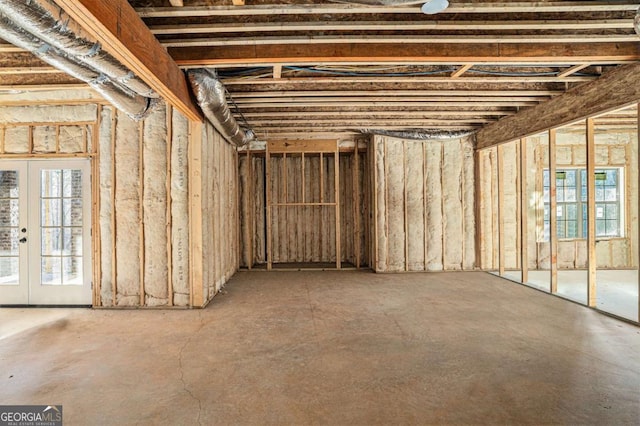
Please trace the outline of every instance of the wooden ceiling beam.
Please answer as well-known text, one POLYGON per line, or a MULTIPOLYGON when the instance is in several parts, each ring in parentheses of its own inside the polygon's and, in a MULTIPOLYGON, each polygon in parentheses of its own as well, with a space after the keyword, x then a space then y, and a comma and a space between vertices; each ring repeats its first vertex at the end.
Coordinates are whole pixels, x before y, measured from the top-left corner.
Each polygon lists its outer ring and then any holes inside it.
POLYGON ((47 66, 37 67, 22 66, 18 67, 0 67, 0 75, 21 74, 50 74, 63 73, 63 72, 53 67, 47 66))
POLYGON ((347 100, 340 98, 333 101, 325 100, 313 102, 302 102, 291 103, 273 102, 266 100, 260 103, 248 103, 242 104, 242 109, 273 108, 327 107, 412 107, 424 108, 429 107, 515 107, 538 105, 541 101, 519 101, 510 99, 495 101, 497 100, 465 101, 448 101, 450 100, 438 101, 431 100, 425 101, 400 101, 392 100, 378 101, 367 99, 359 101, 347 100))
POLYGON ((536 30, 541 32, 547 30, 633 29, 633 21, 628 19, 595 20, 541 20, 503 21, 369 21, 318 21, 296 22, 282 22, 195 24, 149 25, 152 34, 159 35, 234 33, 255 32, 332 31, 418 31, 422 30, 447 31, 455 30, 470 31, 488 30, 493 31, 524 30, 536 30))
POLYGON ((379 77, 310 77, 282 78, 276 81, 270 78, 261 78, 263 77, 249 78, 245 77, 239 78, 220 78, 226 86, 237 85, 252 85, 293 84, 297 85, 320 84, 337 84, 376 83, 413 83, 417 84, 440 83, 465 84, 470 83, 476 84, 495 83, 563 83, 583 82, 590 81, 597 78, 597 76, 569 76, 565 77, 543 76, 493 76, 489 75, 482 77, 467 77, 453 79, 449 76, 443 77, 385 77, 383 74, 379 77))
POLYGON ((359 64, 386 63, 463 64, 467 63, 486 64, 522 64, 603 63, 615 63, 640 60, 640 43, 636 41, 629 43, 589 43, 572 44, 568 43, 530 44, 435 44, 378 43, 362 44, 355 42, 347 44, 266 45, 262 46, 222 46, 203 48, 173 48, 168 51, 179 65, 187 67, 216 65, 249 64, 315 64, 350 63, 359 64))
POLYGON ((146 82, 164 99, 191 120, 202 121, 201 113, 192 100, 184 73, 179 68, 163 47, 159 43, 126 0, 112 0, 108 1, 92 0, 55 0, 57 4, 89 34, 102 44, 112 55, 146 82))
POLYGON ((351 35, 319 36, 313 35, 282 37, 267 36, 261 37, 229 37, 207 38, 165 39, 160 42, 164 47, 171 48, 217 47, 234 46, 263 46, 280 45, 290 47, 298 45, 346 44, 350 45, 357 44, 369 45, 376 44, 393 44, 402 43, 407 45, 414 44, 462 44, 466 45, 503 44, 545 45, 552 44, 586 44, 601 43, 605 44, 626 43, 637 43, 638 35, 634 33, 626 34, 592 34, 508 35, 501 34, 453 35, 413 35, 409 37, 401 35, 382 36, 378 35, 351 35))
POLYGON ((291 110, 275 112, 248 112, 241 114, 246 118, 274 118, 305 117, 367 117, 371 116, 394 117, 421 117, 425 118, 453 116, 502 116, 515 114, 516 112, 512 110, 488 111, 455 110, 433 111, 426 111, 422 110, 408 111, 395 111, 391 110, 373 111, 352 111, 341 109, 334 111, 291 111, 291 110))
POLYGON ((413 90, 331 90, 271 91, 232 92, 231 95, 236 101, 249 98, 253 99, 266 98, 299 97, 316 97, 320 98, 340 96, 346 99, 353 97, 369 97, 390 96, 401 97, 405 99, 409 99, 413 97, 478 97, 487 98, 502 97, 506 96, 511 97, 542 97, 553 96, 564 93, 564 91, 556 90, 456 90, 423 90, 415 89, 413 90))
POLYGON ((597 80, 576 87, 550 100, 489 125, 478 132, 476 149, 483 149, 529 136, 550 129, 566 125, 599 114, 618 109, 624 106, 640 102, 640 87, 637 83, 640 79, 640 62, 619 67, 605 74, 597 80))
MULTIPOLYGON (((160 7, 140 8, 136 10, 142 18, 159 18, 225 16, 289 15, 359 14, 423 14, 418 6, 381 6, 326 4, 303 5, 297 4, 286 5, 247 5, 241 8, 232 6, 216 6, 186 7, 178 9, 167 7, 160 7)), ((635 11, 638 7, 637 1, 632 0, 623 2, 617 1, 599 1, 509 2, 495 3, 491 2, 479 3, 457 3, 451 5, 441 13, 448 14, 473 13, 520 13, 605 12, 635 11)))

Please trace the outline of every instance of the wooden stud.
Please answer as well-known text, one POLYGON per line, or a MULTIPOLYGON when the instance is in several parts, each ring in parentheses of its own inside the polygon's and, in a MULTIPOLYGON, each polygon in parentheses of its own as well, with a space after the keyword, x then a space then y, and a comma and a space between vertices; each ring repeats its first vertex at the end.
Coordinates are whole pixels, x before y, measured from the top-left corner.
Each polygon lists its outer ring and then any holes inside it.
POLYGON ((28 153, 30 154, 34 154, 33 149, 34 151, 34 147, 33 132, 34 127, 33 125, 29 125, 31 126, 28 126, 28 153))
POLYGON ((182 0, 169 0, 171 6, 176 7, 183 7, 184 5, 184 1, 182 0))
POLYGON ((111 249, 112 257, 111 261, 112 271, 112 306, 117 306, 117 245, 115 244, 117 236, 116 205, 116 163, 115 159, 116 143, 116 136, 117 114, 115 109, 111 107, 111 138, 110 142, 111 150, 110 154, 111 160, 111 211, 110 213, 112 234, 112 243, 111 249))
POLYGON ((341 231, 340 208, 340 180, 339 157, 339 145, 337 139, 335 143, 334 166, 334 201, 336 205, 335 208, 335 231, 336 245, 335 243, 336 251, 336 268, 340 271, 342 258, 341 253, 341 231))
POLYGON ((0 126, 0 153, 3 154, 5 153, 5 135, 6 127, 2 126, 1 128, 0 126))
POLYGON ((360 209, 360 175, 359 158, 358 141, 356 141, 356 145, 354 153, 354 176, 355 192, 354 215, 355 246, 354 247, 355 251, 356 269, 360 269, 361 259, 361 244, 360 221, 361 212, 360 209))
POLYGON ((167 247, 167 302, 168 306, 173 306, 173 261, 172 252, 173 248, 172 241, 172 203, 171 190, 172 168, 172 161, 171 163, 172 153, 173 123, 173 109, 171 105, 167 105, 166 110, 166 127, 167 131, 166 136, 166 181, 165 185, 166 197, 166 211, 165 215, 166 225, 167 247))
POLYGON ((145 306, 145 262, 146 264, 145 253, 144 206, 144 121, 140 121, 138 125, 139 139, 139 177, 138 175, 139 183, 139 206, 138 215, 139 237, 139 262, 140 268, 139 272, 140 298, 139 302, 140 306, 145 306))
MULTIPOLYGON (((57 125, 55 126, 56 130, 56 136, 55 134, 56 144, 55 151, 56 153, 60 153, 60 125, 57 125)), ((85 146, 84 152, 85 152, 89 151, 86 149, 86 143, 85 146)), ((85 136, 84 132, 83 134, 83 138, 85 136)))
POLYGON ((91 159, 92 173, 92 232, 93 258, 92 262, 93 268, 93 307, 101 306, 101 283, 102 279, 101 262, 101 247, 100 210, 101 206, 100 193, 100 174, 99 135, 99 131, 102 118, 102 105, 98 105, 97 110, 97 120, 92 129, 92 145, 94 157, 91 159))
POLYGON ((586 125, 587 173, 587 238, 588 260, 587 301, 587 306, 592 307, 596 307, 596 277, 597 269, 596 246, 596 222, 595 173, 596 160, 595 153, 595 146, 594 123, 593 118, 586 118, 586 125))
POLYGON ((203 123, 190 121, 189 124, 189 144, 188 149, 189 163, 189 179, 188 183, 189 191, 189 222, 190 260, 190 307, 201 307, 204 303, 203 271, 202 212, 202 137, 203 123))
POLYGON ((403 219, 404 225, 404 247, 405 271, 409 271, 409 250, 408 246, 409 242, 408 233, 408 226, 407 191, 407 175, 406 152, 406 141, 402 140, 403 154, 403 211, 404 215, 403 219))
MULTIPOLYGON (((637 109, 637 135, 636 144, 637 158, 634 159, 636 169, 640 168, 640 103, 636 105, 637 109)), ((638 290, 637 294, 639 295, 637 300, 638 304, 638 315, 637 322, 640 322, 640 274, 638 272, 638 290)), ((639 258, 635 259, 636 265, 640 272, 640 249, 638 251, 638 257, 639 258)), ((636 244, 640 244, 640 227, 639 225, 637 233, 635 237, 637 238, 636 244)), ((638 203, 636 206, 638 212, 640 212, 640 197, 636 197, 638 198, 638 203)))
POLYGON ((382 159, 384 163, 384 198, 385 212, 384 216, 385 232, 386 242, 385 246, 384 259, 387 270, 389 267, 389 212, 388 214, 389 206, 389 198, 388 191, 389 193, 388 172, 389 168, 388 145, 388 140, 383 138, 383 145, 384 153, 382 159))
MULTIPOLYGON (((484 223, 483 219, 483 211, 485 200, 483 197, 482 184, 482 176, 484 153, 477 150, 474 154, 474 186, 476 197, 475 209, 476 225, 475 235, 476 257, 475 264, 481 269, 487 269, 482 254, 485 249, 484 223)), ((425 188, 426 186, 426 154, 425 156, 425 188)), ((425 239, 425 258, 426 256, 426 237, 425 239)), ((426 213, 426 200, 425 202, 425 215, 426 213)), ((426 188, 425 190, 425 201, 426 199, 426 188)), ((426 218, 425 220, 425 230, 426 228, 426 218)))
POLYGON ((321 151, 320 156, 320 202, 323 203, 324 201, 324 163, 323 154, 321 151))
POLYGON ((498 197, 497 216, 498 214, 498 258, 499 274, 504 277, 505 271, 505 244, 504 203, 504 159, 503 146, 499 145, 497 148, 497 175, 498 197))
POLYGON ((249 221, 250 230, 250 243, 248 249, 248 262, 247 266, 250 271, 253 267, 254 257, 253 253, 255 237, 255 205, 254 207, 255 197, 253 189, 253 159, 250 147, 247 152, 248 172, 248 183, 247 188, 249 204, 249 214, 246 216, 250 219, 244 219, 249 221))
POLYGON ((519 170, 520 174, 520 210, 521 214, 520 227, 520 237, 521 245, 520 249, 521 281, 523 283, 528 283, 528 215, 529 209, 528 205, 527 188, 527 141, 525 137, 520 140, 520 166, 519 170))
POLYGON ((549 129, 548 134, 549 166, 548 170, 550 187, 549 191, 550 205, 550 224, 549 231, 550 253, 550 293, 555 294, 558 290, 557 267, 558 242, 557 233, 557 210, 556 167, 556 129, 549 129))
POLYGON ((369 139, 370 144, 369 148, 371 168, 370 176, 373 182, 370 189, 372 196, 373 203, 372 204, 372 209, 373 231, 374 237, 372 240, 372 267, 374 271, 378 271, 379 265, 379 249, 378 245, 379 237, 378 214, 378 202, 379 202, 377 193, 378 183, 377 172, 378 174, 377 165, 377 155, 376 137, 370 134, 369 139))
POLYGON ((271 160, 269 146, 268 144, 265 155, 265 182, 266 204, 266 234, 267 242, 266 246, 267 266, 267 270, 272 270, 272 217, 271 184, 271 175, 270 171, 271 167, 271 160))
POLYGON ((521 178, 522 172, 520 149, 521 144, 520 140, 512 142, 515 146, 516 174, 516 195, 515 199, 516 209, 516 213, 515 217, 516 221, 515 233, 516 243, 516 268, 521 269, 521 257, 517 255, 521 252, 522 248, 521 231, 522 204, 520 201, 522 198, 521 178))
MULTIPOLYGON (((424 268, 425 272, 427 269, 427 265, 428 261, 427 257, 428 249, 428 239, 427 234, 428 230, 427 199, 427 161, 426 144, 427 143, 423 142, 421 148, 423 164, 423 178, 422 182, 423 194, 423 217, 424 239, 424 257, 423 255, 424 268)), ((477 191, 476 194, 480 194, 477 191)))
MULTIPOLYGON (((442 224, 441 240, 442 248, 441 258, 443 270, 447 270, 446 261, 446 241, 444 229, 444 223, 445 205, 444 196, 441 196, 441 207, 440 205, 441 210, 442 224)), ((443 194, 444 191, 444 168, 445 152, 444 143, 440 143, 441 150, 439 163, 440 169, 439 178, 440 176, 440 187, 443 194)))
POLYGON ((302 191, 301 192, 301 199, 303 204, 305 203, 305 199, 306 187, 305 166, 305 154, 303 151, 301 154, 301 175, 302 173, 301 180, 302 178, 301 187, 302 191))

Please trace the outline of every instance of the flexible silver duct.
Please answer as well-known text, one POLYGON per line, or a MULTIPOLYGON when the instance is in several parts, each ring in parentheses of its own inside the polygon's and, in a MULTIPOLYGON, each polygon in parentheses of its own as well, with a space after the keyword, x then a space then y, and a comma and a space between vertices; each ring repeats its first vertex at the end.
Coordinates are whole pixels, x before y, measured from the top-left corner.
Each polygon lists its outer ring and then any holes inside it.
POLYGON ((112 103, 115 107, 124 111, 135 120, 143 119, 151 109, 156 100, 138 95, 116 84, 97 71, 71 61, 55 49, 29 33, 18 28, 4 16, 0 14, 0 30, 3 38, 10 43, 33 53, 37 57, 58 69, 86 83, 101 94, 104 98, 112 103))
POLYGON ((99 43, 89 41, 81 36, 81 29, 61 8, 47 0, 1 0, 0 5, 0 11, 18 26, 52 46, 62 51, 75 62, 82 62, 99 71, 118 83, 143 96, 157 98, 158 96, 147 84, 136 76, 109 54, 103 51, 99 43), (72 31, 69 27, 76 27, 72 31))
POLYGON ((253 131, 242 129, 233 115, 226 101, 225 90, 224 86, 216 76, 207 69, 192 69, 187 72, 192 89, 196 96, 199 105, 205 116, 223 135, 228 140, 238 146, 243 146, 251 141, 255 138, 253 131))
POLYGON ((365 128, 356 130, 363 134, 368 134, 393 137, 402 139, 419 140, 444 140, 459 139, 474 134, 476 130, 466 130, 450 131, 438 129, 429 129, 397 131, 392 131, 380 129, 371 129, 365 128))

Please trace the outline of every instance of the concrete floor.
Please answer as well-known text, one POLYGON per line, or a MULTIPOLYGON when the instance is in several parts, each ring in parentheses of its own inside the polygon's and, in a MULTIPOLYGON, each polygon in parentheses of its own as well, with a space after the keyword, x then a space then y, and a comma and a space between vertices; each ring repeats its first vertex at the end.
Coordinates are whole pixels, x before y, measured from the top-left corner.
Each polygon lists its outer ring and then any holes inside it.
POLYGON ((63 404, 65 424, 333 424, 573 424, 640 425, 640 328, 485 273, 379 274, 364 272, 239 272, 207 309, 187 311, 146 310, 114 311, 78 309, 0 309, 0 404, 63 404))
MULTIPOLYGON (((596 308, 633 321, 638 322, 639 297, 638 270, 597 270, 596 275, 596 308)), ((587 304, 587 288, 588 274, 586 270, 558 270, 558 295, 583 304, 587 304)), ((544 291, 549 292, 550 271, 529 271, 529 282, 525 284, 544 291)), ((521 282, 521 271, 506 271, 504 277, 517 282, 521 282)))

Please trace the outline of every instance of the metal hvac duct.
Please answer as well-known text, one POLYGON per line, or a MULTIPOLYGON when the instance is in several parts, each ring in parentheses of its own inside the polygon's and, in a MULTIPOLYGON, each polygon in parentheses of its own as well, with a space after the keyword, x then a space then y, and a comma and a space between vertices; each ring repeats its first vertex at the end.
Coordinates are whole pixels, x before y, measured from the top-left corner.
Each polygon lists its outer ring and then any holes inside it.
POLYGON ((143 119, 157 102, 158 95, 141 80, 107 53, 100 50, 100 43, 92 43, 69 29, 70 25, 77 26, 59 7, 45 0, 40 3, 34 0, 0 0, 0 28, 3 38, 15 45, 31 52, 36 56, 58 69, 88 84, 114 105, 136 121, 143 119))
POLYGON ((392 131, 380 129, 358 129, 357 131, 363 134, 368 134, 393 137, 402 139, 419 140, 445 140, 458 139, 475 134, 475 130, 469 130, 449 131, 437 129, 412 130, 398 131, 392 131))
POLYGON ((224 86, 216 76, 215 74, 206 69, 192 69, 187 72, 192 89, 196 96, 199 105, 205 116, 222 134, 226 139, 238 146, 243 146, 256 138, 253 131, 242 129, 233 115, 226 101, 225 90, 224 86))

